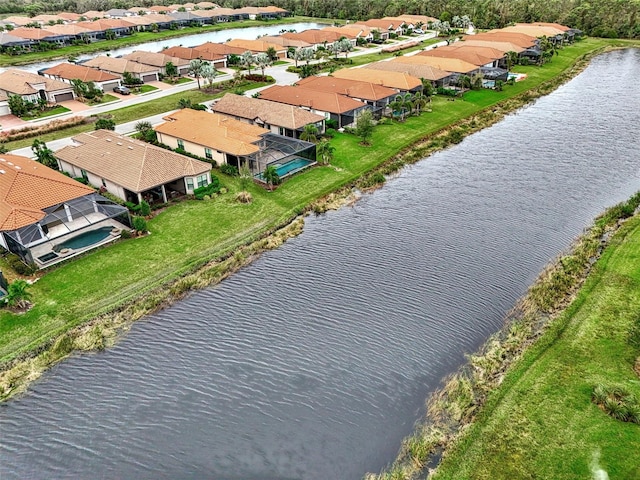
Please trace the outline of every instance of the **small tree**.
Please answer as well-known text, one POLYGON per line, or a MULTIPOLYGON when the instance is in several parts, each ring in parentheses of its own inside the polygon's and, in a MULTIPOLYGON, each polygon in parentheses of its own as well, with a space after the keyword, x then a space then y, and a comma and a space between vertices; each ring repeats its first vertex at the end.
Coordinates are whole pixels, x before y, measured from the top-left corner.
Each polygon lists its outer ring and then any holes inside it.
POLYGON ((265 52, 271 61, 272 62, 277 61, 278 59, 278 55, 276 50, 273 46, 269 46, 265 52))
POLYGON ((259 53, 255 58, 255 63, 257 67, 261 69, 262 76, 264 77, 265 73, 265 69, 270 66, 271 66, 272 62, 268 54, 264 53, 259 53))
POLYGON ((78 79, 72 79, 71 84, 73 88, 74 94, 78 97, 80 101, 83 101, 86 97, 87 90, 87 85, 82 80, 78 79))
POLYGON ((268 184, 271 191, 273 190, 273 186, 280 183, 280 178, 278 174, 275 166, 270 165, 265 168, 262 174, 263 178, 268 184))
POLYGON ((135 126, 136 131, 138 132, 141 138, 145 141, 150 143, 154 143, 157 139, 156 133, 153 129, 153 127, 151 123, 147 121, 139 121, 135 126))
POLYGON ((179 109, 190 108, 192 107, 192 103, 190 99, 182 98, 180 98, 177 104, 177 105, 179 109))
POLYGON ((95 123, 95 130, 99 130, 102 129, 114 131, 116 126, 116 124, 114 120, 107 118, 99 118, 95 123))
POLYGON ((27 281, 19 279, 14 281, 8 285, 7 292, 5 299, 6 304, 11 308, 17 307, 18 308, 24 309, 28 308, 32 295, 27 289, 31 286, 27 281))
POLYGON ((36 160, 40 163, 57 171, 58 167, 57 161, 52 150, 47 147, 46 143, 36 138, 33 142, 31 148, 33 152, 36 156, 36 160))
POLYGON ((28 109, 29 104, 19 95, 10 95, 8 101, 9 108, 12 114, 19 117, 26 115, 28 113, 29 107, 28 109))
POLYGON ((345 59, 349 57, 348 56, 349 52, 353 50, 353 45, 348 39, 344 38, 339 41, 339 47, 341 52, 345 53, 345 59))
POLYGON ((328 165, 334 157, 335 147, 333 147, 327 139, 323 139, 316 147, 316 157, 317 161, 323 165, 328 165))
POLYGON ((134 229, 135 229, 137 233, 143 233, 147 231, 147 222, 145 218, 140 216, 134 216, 132 220, 132 225, 134 229))
POLYGON ((369 140, 371 137, 373 132, 374 126, 373 116, 371 110, 368 109, 361 112, 358 116, 356 122, 355 134, 362 139, 362 145, 371 145, 369 140))
POLYGON ((240 61, 241 65, 245 67, 248 71, 249 74, 251 74, 251 67, 254 65, 255 61, 254 57, 252 52, 248 51, 246 51, 241 55, 241 59, 240 61))
POLYGON ((189 73, 196 78, 199 90, 201 88, 200 79, 203 75, 203 69, 208 62, 207 62, 199 58, 198 59, 194 59, 190 61, 189 66, 189 73))
POLYGON ((176 77, 178 74, 178 70, 176 66, 171 62, 167 62, 165 65, 165 74, 170 77, 176 77))
POLYGON ((105 31, 105 39, 108 40, 114 40, 116 37, 116 35, 114 31, 110 29, 109 29, 105 31))
POLYGON ((247 191, 248 187, 252 182, 252 175, 250 170, 247 165, 243 165, 239 171, 239 179, 240 187, 242 191, 247 191))
POLYGON ((218 74, 218 72, 214 66, 211 63, 207 62, 203 67, 201 72, 203 77, 207 80, 208 86, 208 87, 212 88, 213 82, 218 74))
POLYGON ((309 124, 304 126, 302 133, 300 135, 300 140, 316 143, 318 139, 317 140, 317 136, 319 132, 317 127, 313 124, 309 124))

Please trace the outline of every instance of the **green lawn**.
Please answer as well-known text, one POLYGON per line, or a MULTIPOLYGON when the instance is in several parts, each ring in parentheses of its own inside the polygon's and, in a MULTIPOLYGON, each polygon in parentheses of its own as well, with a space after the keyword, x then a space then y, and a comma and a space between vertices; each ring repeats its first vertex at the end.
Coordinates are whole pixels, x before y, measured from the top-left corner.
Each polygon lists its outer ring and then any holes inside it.
POLYGON ((286 65, 290 64, 290 62, 283 60, 280 60, 273 62, 272 66, 282 65, 286 65))
POLYGON ((593 462, 606 471, 611 479, 640 479, 640 425, 618 421, 608 416, 589 399, 595 384, 624 386, 640 398, 640 379, 633 371, 633 362, 640 352, 627 343, 627 333, 640 308, 640 218, 633 218, 601 258, 574 303, 513 369, 499 388, 491 394, 486 406, 459 443, 453 447, 443 461, 434 480, 491 479, 550 479, 577 480, 603 477, 595 476, 593 462))
POLYGON ((177 81, 173 82, 165 78, 162 83, 166 83, 170 85, 175 85, 193 82, 194 80, 190 78, 186 77, 180 77, 177 81))
POLYGON ((25 116, 21 118, 24 120, 31 120, 40 119, 60 114, 66 113, 71 110, 63 106, 57 106, 42 112, 38 112, 37 114, 30 116, 25 116))
MULTIPOLYGON (((252 191, 255 201, 249 205, 238 204, 232 199, 237 186, 231 179, 224 177, 223 182, 231 192, 214 200, 205 202, 189 201, 170 208, 149 222, 151 236, 122 242, 70 262, 44 275, 33 287, 35 306, 29 313, 18 316, 4 312, 0 313, 0 361, 6 361, 57 333, 87 320, 178 276, 192 266, 236 247, 250 237, 290 217, 295 209, 306 205, 313 200, 346 184, 428 134, 497 102, 535 86, 572 65, 577 57, 608 43, 595 39, 589 39, 564 49, 552 63, 542 68, 530 67, 523 68, 529 75, 527 81, 506 87, 503 92, 483 91, 466 93, 464 101, 448 102, 439 98, 434 101, 433 112, 410 118, 403 124, 378 125, 373 135, 371 147, 360 147, 358 138, 347 134, 337 134, 332 142, 336 149, 334 165, 340 167, 339 171, 331 167, 316 167, 287 181, 272 194, 254 186, 252 191)), ((161 99, 162 104, 151 102, 114 111, 116 123, 134 120, 170 109, 171 102, 190 95, 193 102, 203 101, 197 98, 203 92, 194 91, 181 93, 171 100, 161 99)))
POLYGON ((134 94, 143 94, 159 90, 158 87, 157 87, 150 85, 140 85, 142 86, 136 87, 132 90, 134 94))
POLYGON ((106 93, 101 97, 100 101, 93 101, 89 102, 89 105, 93 106, 100 105, 111 102, 120 100, 119 98, 113 95, 106 93))

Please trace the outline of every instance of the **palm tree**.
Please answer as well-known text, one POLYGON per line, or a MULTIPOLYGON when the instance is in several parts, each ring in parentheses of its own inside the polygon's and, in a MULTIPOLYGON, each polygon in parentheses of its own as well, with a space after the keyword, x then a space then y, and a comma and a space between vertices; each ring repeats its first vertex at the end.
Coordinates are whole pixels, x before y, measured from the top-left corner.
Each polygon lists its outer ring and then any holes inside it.
POLYGON ((292 57, 294 60, 296 69, 298 67, 298 63, 300 60, 304 60, 304 49, 300 47, 301 48, 298 48, 293 51, 292 57))
POLYGON ((200 77, 202 77, 203 68, 208 62, 205 61, 199 58, 190 61, 189 66, 189 73, 195 77, 198 85, 198 89, 202 88, 201 87, 200 82, 200 77))
POLYGON ((402 99, 400 95, 397 95, 388 105, 391 110, 392 114, 392 116, 394 116, 396 112, 401 113, 402 107, 402 99))
POLYGON ((15 280, 8 286, 5 301, 10 308, 17 307, 21 309, 26 309, 29 305, 32 295, 28 290, 30 284, 24 280, 15 280))
POLYGON ((81 102, 85 99, 86 89, 87 91, 86 85, 82 80, 78 79, 72 79, 71 84, 73 88, 74 94, 78 97, 81 102))
POLYGON ((427 97, 424 93, 420 92, 417 92, 413 97, 413 104, 415 108, 418 115, 420 115, 422 109, 426 107, 428 103, 428 101, 427 97))
POLYGON ((315 58, 315 53, 313 49, 308 47, 302 49, 303 60, 306 61, 307 66, 311 60, 315 58))
POLYGON ((248 51, 245 51, 242 55, 240 61, 241 65, 245 66, 250 74, 251 74, 251 68, 254 64, 255 61, 252 52, 248 51))
POLYGON ((411 114, 414 106, 413 99, 412 95, 408 92, 402 95, 402 100, 403 116, 406 111, 410 116, 411 114))
POLYGON ((313 124, 309 124, 304 126, 303 132, 300 135, 300 140, 307 141, 315 143, 317 142, 318 128, 313 124))
POLYGON ((211 63, 207 62, 203 67, 201 73, 203 77, 207 80, 209 88, 210 87, 211 87, 215 78, 218 74, 218 72, 215 68, 211 63))
POLYGON ((506 56, 507 71, 510 71, 513 66, 513 65, 517 64, 518 60, 518 54, 514 51, 508 51, 510 52, 506 52, 505 56, 506 56))
POLYGON ((36 160, 40 163, 50 168, 57 170, 58 168, 58 164, 53 152, 46 144, 45 142, 37 138, 33 142, 31 148, 36 157, 36 160))
POLYGON ((328 165, 334 157, 335 147, 333 147, 327 139, 323 139, 320 143, 317 144, 316 149, 316 158, 320 163, 324 165, 328 165))
POLYGON ((339 43, 340 51, 345 53, 345 59, 348 58, 348 53, 353 50, 353 46, 349 40, 345 38, 344 38, 339 41, 339 43))
POLYGON ((189 99, 184 98, 180 98, 177 105, 179 109, 191 108, 192 104, 191 100, 189 99))
POLYGON ((255 58, 255 62, 257 67, 261 69, 262 75, 264 78, 265 74, 265 69, 270 66, 271 66, 272 62, 272 61, 268 54, 264 53, 259 53, 255 58))
POLYGON ((278 174, 275 166, 270 165, 265 168, 262 174, 263 178, 269 186, 271 191, 273 190, 273 186, 280 182, 280 178, 278 174))

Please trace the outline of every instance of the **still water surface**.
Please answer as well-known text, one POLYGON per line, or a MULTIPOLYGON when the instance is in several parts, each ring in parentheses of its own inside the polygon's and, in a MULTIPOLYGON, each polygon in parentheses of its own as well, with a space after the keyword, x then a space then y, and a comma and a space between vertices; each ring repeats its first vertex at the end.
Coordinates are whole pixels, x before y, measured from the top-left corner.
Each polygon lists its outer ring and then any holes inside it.
MULTIPOLYGON (((309 22, 299 22, 290 24, 266 24, 262 26, 242 28, 235 28, 218 31, 213 31, 162 40, 109 50, 108 52, 101 52, 77 56, 78 61, 84 61, 99 55, 109 54, 114 57, 125 55, 137 50, 158 52, 165 48, 176 46, 192 47, 208 42, 225 42, 230 39, 255 39, 259 36, 276 35, 283 29, 288 30, 293 29, 299 32, 309 29, 321 28, 327 25, 309 22)), ((54 66, 66 60, 57 59, 53 61, 39 62, 16 67, 23 70, 34 72, 54 66)), ((0 72, 6 70, 1 67, 0 72)))
POLYGON ((216 287, 198 292, 171 308, 137 323, 117 346, 105 352, 73 358, 52 369, 24 395, 1 406, 0 475, 2 479, 94 478, 149 479, 358 479, 367 471, 376 471, 393 459, 402 440, 422 413, 424 399, 490 334, 501 327, 504 317, 546 263, 565 248, 602 209, 624 199, 639 189, 640 51, 620 51, 597 57, 585 72, 549 96, 464 141, 409 168, 376 193, 364 196, 355 206, 307 220, 305 232, 216 287))

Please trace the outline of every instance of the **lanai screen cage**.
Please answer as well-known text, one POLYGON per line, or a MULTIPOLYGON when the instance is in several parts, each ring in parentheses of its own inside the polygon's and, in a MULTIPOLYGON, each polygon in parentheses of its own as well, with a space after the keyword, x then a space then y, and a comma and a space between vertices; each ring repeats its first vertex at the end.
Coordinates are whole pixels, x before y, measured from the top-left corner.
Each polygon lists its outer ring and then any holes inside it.
POLYGON ((268 165, 274 163, 284 163, 297 158, 302 158, 315 161, 316 151, 316 147, 314 143, 270 133, 267 133, 262 137, 261 148, 259 152, 249 157, 250 164, 253 164, 252 173, 262 173, 268 165))
POLYGON ((120 223, 131 228, 131 222, 127 208, 117 204, 96 193, 87 195, 44 209, 45 217, 38 222, 34 223, 13 231, 5 232, 5 237, 10 251, 18 255, 27 263, 32 263, 33 261, 29 248, 49 241, 72 232, 78 232, 92 225, 100 223, 109 218, 116 220, 120 223))

